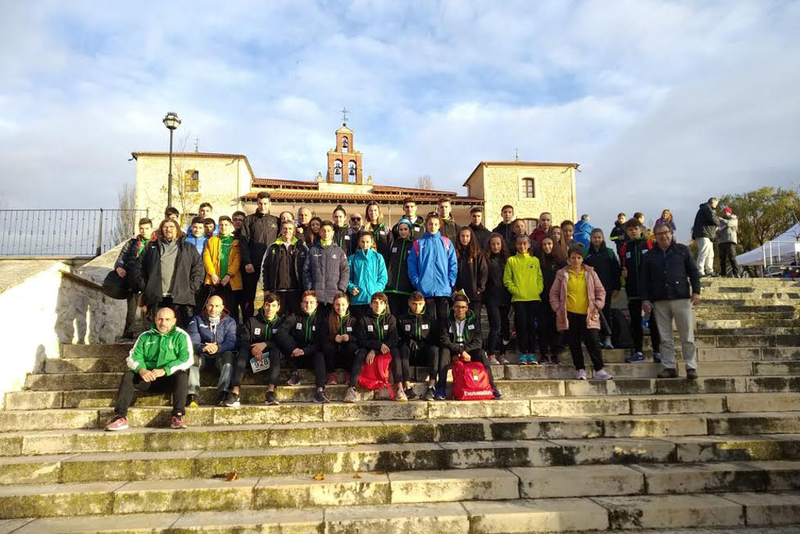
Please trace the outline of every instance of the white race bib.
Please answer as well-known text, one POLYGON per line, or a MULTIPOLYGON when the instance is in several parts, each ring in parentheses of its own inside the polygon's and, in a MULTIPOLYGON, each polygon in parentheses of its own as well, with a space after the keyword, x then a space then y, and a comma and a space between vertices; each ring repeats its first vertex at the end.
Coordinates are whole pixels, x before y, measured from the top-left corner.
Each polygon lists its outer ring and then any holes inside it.
POLYGON ((256 328, 255 327, 253 332, 255 336, 261 335, 261 328, 257 328, 259 327, 256 328))
POLYGON ((251 368, 253 373, 256 373, 270 369, 270 359, 264 356, 260 362, 257 359, 253 358, 250 359, 251 368))
POLYGON ((371 325, 367 325, 367 331, 369 332, 373 332, 373 326, 371 325))

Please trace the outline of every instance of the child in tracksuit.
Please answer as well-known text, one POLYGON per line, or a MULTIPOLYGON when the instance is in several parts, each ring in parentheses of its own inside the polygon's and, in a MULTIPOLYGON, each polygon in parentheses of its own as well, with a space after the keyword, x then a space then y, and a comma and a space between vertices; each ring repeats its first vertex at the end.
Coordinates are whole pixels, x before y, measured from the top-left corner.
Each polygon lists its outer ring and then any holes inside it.
POLYGON ((401 219, 395 227, 397 235, 391 246, 387 268, 388 281, 384 290, 389 300, 390 312, 397 317, 406 309, 408 296, 414 289, 408 275, 408 255, 413 244, 412 222, 406 219, 401 219))
MULTIPOLYGON (((407 311, 400 316, 398 320, 399 337, 400 341, 399 349, 400 369, 394 368, 401 371, 406 395, 409 400, 417 397, 410 385, 410 374, 409 367, 411 363, 417 364, 423 363, 429 367, 428 388, 422 399, 428 401, 434 400, 436 380, 440 370, 440 351, 437 343, 436 320, 426 311, 424 295, 415 290, 408 298, 407 311)), ((444 371, 446 376, 447 369, 445 365, 444 371)))
POLYGON ((349 372, 352 368, 358 347, 355 335, 357 331, 357 319, 351 315, 349 308, 349 301, 346 294, 340 292, 334 296, 333 305, 328 317, 328 324, 327 333, 322 342, 327 378, 327 385, 336 385, 338 381, 335 369, 344 369, 348 370, 345 374, 345 382, 349 383, 349 372))
MULTIPOLYGON (((638 219, 633 218, 626 223, 626 231, 628 239, 621 249, 621 256, 622 276, 625 281, 625 287, 628 300, 632 336, 634 341, 634 352, 625 360, 629 363, 644 361, 643 348, 642 301, 640 297, 641 269, 643 256, 653 249, 653 243, 643 236, 643 225, 638 219)), ((655 320, 655 314, 650 314, 649 325, 654 361, 660 364, 660 337, 655 320)))
POLYGON ((386 265, 382 255, 375 250, 373 235, 368 232, 359 233, 358 242, 359 247, 356 252, 348 257, 350 279, 347 291, 351 299, 351 311, 357 318, 365 315, 370 305, 372 294, 383 291, 386 286, 387 280, 386 265))
POLYGON ((614 252, 606 246, 602 229, 594 228, 590 234, 590 242, 588 247, 584 249, 584 263, 595 270, 606 292, 605 305, 601 311, 604 321, 602 327, 604 334, 603 349, 612 349, 611 336, 611 302, 613 294, 621 288, 620 277, 620 265, 614 252))
POLYGON ((404 402, 408 400, 403 389, 403 383, 396 378, 402 375, 402 368, 398 373, 399 358, 397 358, 398 332, 396 318, 388 312, 388 299, 384 293, 375 293, 372 297, 370 303, 370 311, 358 320, 358 349, 350 379, 350 384, 343 402, 350 403, 356 402, 356 388, 364 363, 371 364, 375 357, 380 354, 391 354, 396 391, 394 400, 404 402))
POLYGON ((447 368, 452 360, 461 359, 467 362, 471 361, 480 362, 486 370, 495 399, 503 398, 494 382, 491 366, 486 353, 482 348, 483 341, 480 324, 480 320, 469 307, 467 296, 458 293, 453 300, 453 306, 448 316, 445 330, 440 335, 441 358, 445 364, 440 369, 435 396, 435 400, 443 400, 447 397, 445 391, 447 372, 447 368))
POLYGON ((324 313, 320 313, 319 302, 315 291, 305 291, 302 296, 300 313, 286 317, 286 327, 293 342, 287 360, 291 373, 287 384, 291 386, 301 385, 298 370, 302 365, 302 367, 314 370, 316 388, 313 400, 318 403, 329 402, 324 393, 326 381, 324 353, 322 347, 323 341, 327 335, 327 317, 324 313))
POLYGON ((265 398, 265 405, 278 405, 275 390, 278 383, 281 366, 281 360, 293 349, 293 343, 289 337, 284 319, 280 314, 281 302, 276 294, 268 292, 264 294, 264 303, 262 309, 254 316, 247 319, 242 326, 241 333, 239 339, 240 345, 229 393, 224 403, 227 407, 238 407, 240 403, 240 386, 245 373, 251 366, 251 358, 262 363, 266 358, 269 367, 263 371, 267 382, 267 390, 265 398))
POLYGON ((504 284, 511 294, 514 311, 520 364, 539 364, 535 355, 536 337, 534 326, 540 305, 543 286, 542 272, 538 258, 529 254, 531 244, 528 235, 522 234, 516 237, 517 254, 508 258, 504 272, 504 284))

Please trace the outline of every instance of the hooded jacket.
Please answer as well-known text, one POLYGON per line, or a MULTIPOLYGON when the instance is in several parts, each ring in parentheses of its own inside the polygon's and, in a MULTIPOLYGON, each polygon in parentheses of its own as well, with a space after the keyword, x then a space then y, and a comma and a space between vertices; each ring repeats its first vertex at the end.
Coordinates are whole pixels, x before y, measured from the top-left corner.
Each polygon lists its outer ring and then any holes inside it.
POLYGON ((601 243, 600 247, 596 249, 591 245, 584 249, 584 263, 594 268, 607 294, 612 292, 621 288, 621 269, 616 256, 613 251, 608 248, 605 243, 601 243))
POLYGON ((480 323, 473 311, 468 309, 465 318, 466 322, 462 333, 462 337, 459 337, 455 317, 452 309, 449 313, 447 319, 445 330, 440 333, 440 347, 448 349, 454 354, 482 348, 483 340, 481 330, 480 323))
POLYGON ((381 344, 386 344, 393 353, 396 349, 399 341, 397 323, 395 317, 387 312, 377 316, 371 309, 359 321, 359 331, 357 335, 358 345, 361 349, 380 353, 380 348, 381 344))
POLYGON ((203 262, 206 273, 204 284, 212 284, 211 274, 216 274, 220 279, 225 277, 226 275, 230 277, 229 282, 230 289, 235 291, 242 289, 241 260, 241 249, 239 239, 232 237, 232 241, 229 252, 228 258, 227 273, 222 273, 218 272, 220 265, 222 238, 218 236, 213 236, 207 241, 203 256, 203 262))
POLYGON ((719 219, 715 211, 711 207, 708 202, 700 204, 692 230, 692 239, 702 238, 715 239, 719 223, 719 219))
POLYGON ((394 294, 409 295, 414 289, 408 274, 408 256, 413 246, 413 240, 409 239, 396 239, 392 245, 390 257, 387 266, 387 276, 388 280, 385 288, 385 292, 394 294))
POLYGON ((366 251, 360 249, 348 258, 350 277, 350 281, 347 288, 347 292, 351 297, 351 305, 367 305, 374 294, 385 289, 388 278, 384 258, 371 247, 366 251), (353 290, 358 287, 358 294, 354 295, 353 290))
POLYGON ((194 361, 194 354, 192 342, 187 332, 178 327, 174 327, 171 331, 165 334, 161 333, 154 327, 139 335, 126 360, 127 368, 137 373, 142 369, 150 370, 163 369, 169 377, 176 371, 189 369, 194 361))
MULTIPOLYGON (((178 250, 171 285, 171 293, 174 304, 195 306, 195 294, 201 286, 204 278, 205 272, 202 261, 194 246, 187 242, 182 238, 177 238, 177 244, 178 250)), ((135 270, 136 286, 142 293, 142 303, 149 307, 153 306, 164 299, 161 286, 161 264, 162 244, 160 238, 149 242, 141 258, 140 269, 135 270)))
POLYGON ((454 247, 451 240, 437 232, 433 234, 426 232, 423 237, 414 242, 412 249, 408 256, 408 274, 413 286, 427 298, 438 297, 452 297, 452 289, 456 282, 458 270, 458 264, 454 247))
POLYGON ((477 258, 472 258, 468 257, 468 253, 462 253, 462 255, 458 260, 458 272, 453 291, 463 290, 472 303, 472 301, 482 302, 486 286, 488 275, 488 269, 485 257, 482 253, 478 254, 477 258))
POLYGON ((237 346, 237 325, 236 320, 231 317, 227 311, 223 311, 218 324, 213 327, 207 313, 204 309, 201 314, 195 315, 189 323, 187 330, 195 352, 199 355, 202 351, 202 346, 207 343, 217 343, 219 351, 214 355, 220 355, 225 352, 235 350, 237 346))
POLYGON ((518 254, 508 258, 504 271, 504 284, 512 296, 511 302, 526 301, 537 301, 541 300, 541 296, 544 285, 542 272, 538 258, 529 254, 518 254))
POLYGON ((207 242, 209 238, 204 234, 200 237, 196 237, 190 233, 186 233, 186 241, 194 245, 197 250, 198 254, 203 255, 207 242))
POLYGON ((334 225, 334 237, 333 242, 343 250, 347 256, 353 253, 356 239, 352 230, 349 226, 341 227, 334 225))
MULTIPOLYGON (((391 229, 387 227, 384 223, 381 223, 369 231, 372 235, 378 253, 384 258, 384 262, 388 262, 391 248, 394 238, 393 234, 391 229)), ((359 247, 356 243, 356 249, 359 247)), ((354 255, 356 252, 354 249, 354 255)))
POLYGON ((642 236, 640 239, 626 242, 621 251, 621 267, 627 270, 627 275, 625 279, 625 287, 628 300, 640 300, 641 268, 644 258, 653 248, 653 243, 642 236))
POLYGON ((503 279, 507 259, 499 254, 490 254, 487 259, 487 277, 486 288, 482 298, 485 305, 511 306, 511 295, 505 285, 503 279))
POLYGON ((282 318, 279 314, 274 317, 272 321, 268 321, 262 307, 255 316, 249 317, 242 326, 241 333, 239 337, 239 353, 243 355, 250 355, 250 347, 254 344, 263 342, 267 344, 267 349, 278 348, 284 354, 288 354, 295 348, 295 344, 287 330, 287 324, 288 318, 282 318))
POLYGON ((615 244, 618 255, 621 256, 621 249, 624 244, 626 240, 627 236, 624 223, 620 223, 618 220, 616 220, 613 228, 609 235, 609 239, 615 244))
POLYGON ((135 271, 139 271, 141 258, 144 253, 147 244, 157 238, 154 232, 146 241, 141 236, 137 236, 128 240, 123 246, 114 265, 114 269, 121 268, 126 269, 126 275, 125 279, 129 288, 138 291, 135 287, 135 271), (141 247, 141 254, 139 251, 141 247))
POLYGON ((287 247, 280 236, 268 249, 263 259, 262 272, 262 283, 265 291, 277 291, 298 290, 302 289, 302 268, 309 250, 303 242, 293 235, 291 243, 287 247))
POLYGON ((260 267, 264 255, 269 245, 273 243, 277 237, 279 232, 279 222, 276 216, 268 214, 262 214, 258 211, 246 217, 243 223, 241 230, 242 249, 241 252, 241 265, 245 266, 251 264, 257 272, 260 267))
POLYGON ((642 300, 658 301, 662 300, 689 299, 692 293, 700 294, 700 274, 695 261, 687 247, 673 241, 666 251, 657 246, 644 257, 642 264, 640 295, 642 300))
MULTIPOLYGON (((584 265, 583 267, 588 297, 588 308, 586 318, 586 329, 599 330, 601 326, 600 313, 605 304, 605 291, 596 272, 592 267, 584 265)), ((570 276, 576 276, 567 266, 558 271, 555 281, 549 295, 549 302, 556 315, 556 328, 560 332, 569 330, 569 324, 567 312, 567 302, 568 280, 570 276)))
POLYGON ((319 242, 310 249, 303 264, 302 275, 303 289, 316 291, 320 301, 328 304, 332 302, 334 295, 338 292, 347 292, 349 280, 349 268, 347 256, 341 248, 334 244, 324 246, 319 242))

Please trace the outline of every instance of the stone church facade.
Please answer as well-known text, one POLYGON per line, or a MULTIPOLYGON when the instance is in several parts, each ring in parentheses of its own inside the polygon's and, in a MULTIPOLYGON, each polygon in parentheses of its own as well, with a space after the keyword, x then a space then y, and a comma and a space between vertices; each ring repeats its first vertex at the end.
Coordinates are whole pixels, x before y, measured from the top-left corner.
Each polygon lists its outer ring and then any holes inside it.
MULTIPOLYGON (((195 152, 173 153, 173 203, 182 214, 196 214, 200 202, 211 202, 216 216, 240 210, 250 213, 255 210, 255 199, 259 191, 268 191, 272 197, 273 215, 283 211, 295 212, 302 206, 309 207, 314 214, 324 219, 330 218, 335 207, 341 204, 349 213, 356 211, 363 214, 367 202, 375 201, 381 204, 385 219, 394 224, 402 215, 402 200, 410 196, 417 201, 419 215, 434 211, 439 197, 448 197, 452 200, 454 218, 461 224, 468 224, 470 208, 483 205, 485 225, 492 229, 500 220, 500 211, 504 204, 514 205, 520 218, 535 218, 542 210, 552 211, 556 221, 576 217, 575 174, 578 165, 574 163, 508 162, 480 162, 464 184, 468 194, 460 196, 456 191, 419 189, 374 183, 371 175, 364 177, 363 154, 356 149, 353 131, 345 124, 335 132, 335 147, 327 152, 327 168, 324 176, 320 172, 315 179, 307 181, 257 177, 245 155, 195 152)), ((169 153, 143 151, 131 153, 136 162, 135 204, 137 209, 148 209, 152 219, 159 219, 166 206, 169 153)))

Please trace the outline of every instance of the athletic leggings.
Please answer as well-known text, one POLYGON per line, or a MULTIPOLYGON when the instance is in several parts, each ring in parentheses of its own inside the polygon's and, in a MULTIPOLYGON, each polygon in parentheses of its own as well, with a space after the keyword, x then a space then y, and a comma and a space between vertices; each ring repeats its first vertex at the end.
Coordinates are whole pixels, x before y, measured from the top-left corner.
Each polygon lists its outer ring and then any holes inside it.
POLYGON ((531 354, 535 352, 537 343, 535 328, 534 327, 538 310, 541 303, 540 301, 519 301, 513 303, 515 318, 515 326, 517 337, 518 349, 521 354, 531 354))
POLYGON ((486 305, 489 326, 489 330, 486 349, 489 354, 497 354, 502 351, 501 338, 506 340, 510 338, 510 322, 509 320, 510 306, 492 305, 486 305))
POLYGON ((549 303, 544 303, 539 307, 537 323, 537 331, 540 351, 543 355, 548 354, 555 356, 558 355, 560 343, 559 336, 556 327, 556 315, 549 305, 549 303))

